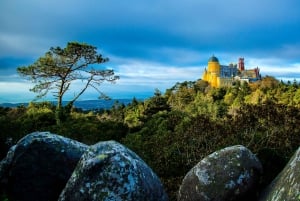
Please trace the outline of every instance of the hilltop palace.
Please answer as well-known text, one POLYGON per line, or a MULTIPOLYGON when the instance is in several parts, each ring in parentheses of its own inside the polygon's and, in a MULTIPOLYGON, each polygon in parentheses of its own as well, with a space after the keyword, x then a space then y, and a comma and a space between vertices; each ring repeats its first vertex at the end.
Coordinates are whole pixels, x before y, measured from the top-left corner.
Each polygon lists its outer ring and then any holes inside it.
POLYGON ((202 79, 206 81, 213 87, 221 87, 232 86, 234 82, 234 81, 239 80, 243 82, 254 82, 261 79, 261 76, 259 72, 260 71, 258 67, 257 67, 253 69, 245 69, 244 62, 244 58, 239 58, 238 64, 232 64, 232 63, 227 66, 225 65, 220 65, 219 62, 218 58, 214 56, 213 56, 209 59, 207 69, 205 68, 202 78, 202 79))

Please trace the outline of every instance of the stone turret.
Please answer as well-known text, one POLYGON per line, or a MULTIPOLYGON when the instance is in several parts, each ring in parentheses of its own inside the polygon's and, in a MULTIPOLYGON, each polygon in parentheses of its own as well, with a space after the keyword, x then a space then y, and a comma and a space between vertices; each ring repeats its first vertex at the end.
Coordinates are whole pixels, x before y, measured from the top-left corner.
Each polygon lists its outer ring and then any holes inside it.
POLYGON ((239 58, 238 68, 240 71, 244 71, 245 70, 244 63, 244 58, 239 58))
POLYGON ((213 55, 208 61, 208 67, 204 74, 203 75, 203 80, 207 81, 208 82, 214 87, 218 87, 219 85, 220 67, 219 61, 218 58, 213 55))

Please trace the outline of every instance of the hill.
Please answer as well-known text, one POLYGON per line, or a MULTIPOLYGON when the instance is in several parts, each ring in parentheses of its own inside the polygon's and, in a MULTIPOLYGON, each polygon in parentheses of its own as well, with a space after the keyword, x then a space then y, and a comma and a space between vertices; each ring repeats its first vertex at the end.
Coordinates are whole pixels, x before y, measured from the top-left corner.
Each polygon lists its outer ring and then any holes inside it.
MULTIPOLYGON (((111 99, 109 100, 88 100, 76 101, 74 104, 75 107, 84 110, 93 110, 106 109, 110 109, 115 103, 127 105, 133 100, 131 99, 111 99)), ((4 107, 15 108, 20 106, 24 106, 27 107, 29 103, 0 103, 0 107, 4 107)), ((64 105, 68 102, 63 102, 63 106, 64 105)))
POLYGON ((4 157, 9 147, 14 144, 22 137, 34 131, 49 131, 84 143, 88 145, 107 140, 115 140, 125 145, 137 153, 158 175, 162 181, 171 199, 175 200, 178 189, 184 175, 189 170, 203 158, 216 150, 233 145, 243 145, 254 152, 262 163, 265 174, 260 184, 262 187, 270 183, 284 166, 300 144, 300 129, 298 129, 300 122, 300 83, 284 83, 272 77, 267 76, 254 83, 241 83, 237 82, 231 87, 212 88, 207 82, 201 80, 178 83, 163 93, 158 90, 155 91, 153 97, 143 101, 133 99, 127 104, 116 103, 111 109, 88 111, 72 109, 70 113, 66 114, 61 125, 56 125, 55 116, 55 109, 51 103, 31 103, 27 106, 12 108, 0 108, 0 158, 4 157))

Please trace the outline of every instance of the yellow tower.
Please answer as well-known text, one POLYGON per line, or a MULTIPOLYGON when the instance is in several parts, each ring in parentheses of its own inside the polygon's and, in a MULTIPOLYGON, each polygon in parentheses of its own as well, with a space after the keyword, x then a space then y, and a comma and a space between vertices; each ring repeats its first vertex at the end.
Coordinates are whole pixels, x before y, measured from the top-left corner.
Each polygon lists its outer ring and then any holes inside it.
POLYGON ((214 55, 209 59, 208 63, 208 67, 205 71, 203 75, 202 79, 206 81, 213 87, 219 87, 220 83, 220 65, 218 60, 214 55))

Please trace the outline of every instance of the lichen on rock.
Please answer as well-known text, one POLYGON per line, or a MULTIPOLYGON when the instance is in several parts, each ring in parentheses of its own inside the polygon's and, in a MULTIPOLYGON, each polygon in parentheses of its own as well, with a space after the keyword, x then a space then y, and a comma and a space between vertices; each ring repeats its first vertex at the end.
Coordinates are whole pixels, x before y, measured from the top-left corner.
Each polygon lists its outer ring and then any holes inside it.
POLYGON ((256 156, 243 146, 238 145, 236 146, 228 147, 211 154, 202 160, 188 172, 183 180, 179 190, 178 197, 178 201, 185 201, 198 200, 202 201, 221 200, 232 200, 245 198, 254 191, 256 185, 262 172, 262 166, 256 156))
POLYGON ((262 195, 260 199, 260 201, 279 201, 283 200, 290 201, 300 201, 300 146, 298 149, 285 167, 282 171, 267 188, 262 195))
POLYGON ((111 201, 116 200, 137 200, 154 201, 158 200, 163 201, 167 200, 167 196, 164 191, 161 183, 159 179, 143 160, 139 158, 136 154, 122 145, 114 141, 107 141, 98 143, 90 147, 83 155, 67 184, 60 196, 58 201, 68 201, 75 200, 79 201, 88 200, 92 201, 101 200, 111 201))

